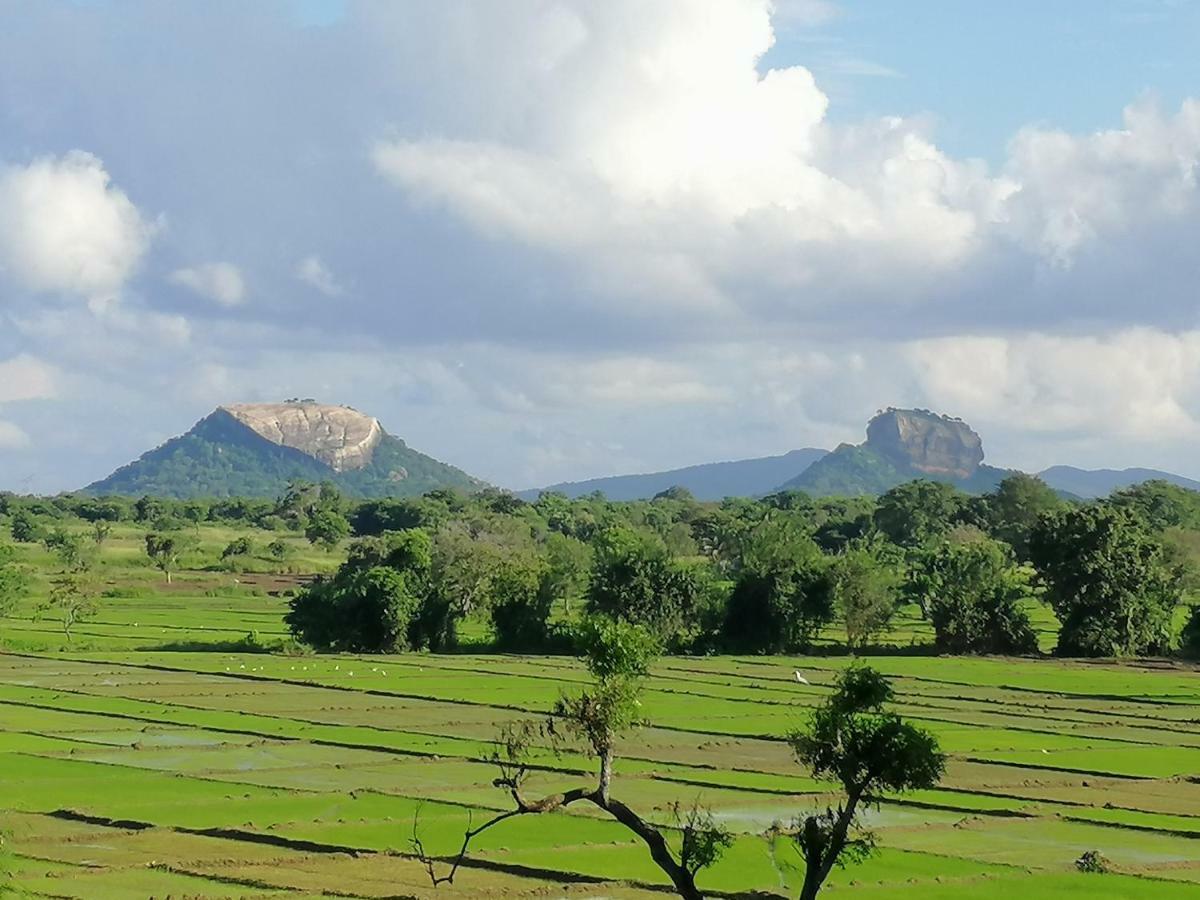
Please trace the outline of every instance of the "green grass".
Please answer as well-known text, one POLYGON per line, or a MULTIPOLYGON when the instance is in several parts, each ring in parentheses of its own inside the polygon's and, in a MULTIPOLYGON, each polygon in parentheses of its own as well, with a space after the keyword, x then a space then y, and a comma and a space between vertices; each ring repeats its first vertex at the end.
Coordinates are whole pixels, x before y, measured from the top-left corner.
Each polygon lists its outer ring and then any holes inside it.
MULTIPOLYGON (((414 818, 427 849, 443 855, 456 849, 464 829, 507 807, 486 757, 498 723, 545 713, 559 697, 586 682, 586 673, 570 658, 503 655, 301 656, 239 651, 248 632, 268 647, 287 638, 283 620, 294 572, 330 571, 339 559, 287 535, 295 553, 283 566, 259 556, 243 562, 247 573, 219 570, 218 556, 237 531, 207 525, 171 587, 141 553, 142 528, 120 526, 101 550, 96 576, 99 610, 68 642, 54 619, 35 619, 36 595, 0 628, 0 826, 14 835, 13 882, 31 894, 83 898, 429 895, 428 877, 410 852, 414 818), (111 820, 149 825, 132 831, 111 820)), ((932 638, 913 610, 902 610, 883 642, 905 651, 870 660, 893 679, 899 711, 935 734, 950 757, 945 782, 937 789, 884 800, 865 817, 881 848, 872 860, 834 874, 828 896, 908 900, 919 898, 1176 898, 1200 890, 1200 680, 1195 671, 1156 664, 948 658, 909 652, 932 638), (1074 872, 1074 859, 1093 848, 1110 857, 1120 874, 1089 876, 1074 872)), ((849 659, 834 652, 809 658, 723 657, 665 659, 653 671, 643 707, 649 724, 622 743, 614 790, 648 818, 670 827, 672 803, 698 801, 738 836, 727 856, 700 880, 709 890, 795 893, 794 850, 781 846, 773 863, 763 831, 837 798, 796 766, 783 736, 801 725, 849 659), (796 668, 812 683, 796 684, 796 668)), ((490 897, 532 894, 653 898, 664 880, 636 839, 592 808, 514 819, 480 836, 469 868, 437 896, 490 897), (623 885, 562 887, 577 878, 621 880, 623 885)), ((528 790, 548 793, 587 782, 594 763, 580 754, 543 751, 528 790)), ((1054 645, 1054 618, 1040 606, 1034 615, 1044 648, 1054 645)), ((23 545, 21 562, 42 571, 52 562, 42 547, 23 545)), ((486 642, 487 627, 472 621, 463 631, 471 641, 486 642)), ((255 533, 260 548, 276 535, 255 533)))

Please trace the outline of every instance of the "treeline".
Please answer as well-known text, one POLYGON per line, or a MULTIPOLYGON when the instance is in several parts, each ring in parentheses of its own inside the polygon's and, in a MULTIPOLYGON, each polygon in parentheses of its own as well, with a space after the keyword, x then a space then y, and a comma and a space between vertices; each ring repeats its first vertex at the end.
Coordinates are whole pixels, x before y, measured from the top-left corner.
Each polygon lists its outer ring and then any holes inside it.
POLYGON ((820 633, 839 622, 847 645, 856 651, 876 643, 904 604, 915 604, 933 628, 939 652, 1031 654, 1039 650, 1029 611, 1038 603, 1049 604, 1060 624, 1057 654, 1072 656, 1134 656, 1200 652, 1200 615, 1192 614, 1181 641, 1174 624, 1191 582, 1191 553, 1200 523, 1200 495, 1162 482, 1148 482, 1092 504, 1066 501, 1035 477, 1014 473, 991 494, 973 497, 941 482, 914 480, 878 498, 813 498, 797 492, 703 504, 677 488, 643 502, 610 503, 597 495, 573 501, 551 492, 530 503, 494 490, 468 498, 442 492, 412 500, 361 503, 349 515, 358 539, 340 570, 297 597, 288 621, 300 638, 319 648, 366 651, 454 647, 460 622, 473 615, 490 621, 498 648, 535 652, 571 646, 573 612, 600 614, 646 627, 673 653, 791 653, 809 650, 820 633))
POLYGON ((912 481, 875 498, 814 498, 794 490, 759 498, 700 503, 683 489, 671 489, 648 501, 610 502, 598 494, 574 500, 551 492, 530 503, 493 488, 469 496, 444 489, 413 499, 348 502, 330 485, 295 483, 277 500, 181 501, 69 495, 38 499, 0 493, 0 510, 17 542, 44 540, 62 519, 138 523, 157 536, 203 521, 301 534, 329 548, 354 535, 345 564, 295 597, 288 622, 299 638, 320 650, 393 651, 410 648, 451 649, 458 643, 459 625, 469 617, 489 623, 499 649, 538 652, 572 648, 574 622, 582 613, 597 613, 647 627, 674 653, 802 653, 837 622, 854 651, 876 644, 905 604, 914 604, 935 632, 935 648, 941 652, 1027 654, 1038 651, 1029 610, 1046 603, 1060 622, 1057 654, 1075 656, 1200 654, 1200 614, 1191 614, 1180 635, 1174 628, 1195 578, 1191 561, 1200 545, 1200 494, 1162 482, 1148 482, 1089 504, 1064 499, 1035 477, 1014 473, 992 493, 972 497, 941 481, 912 481))

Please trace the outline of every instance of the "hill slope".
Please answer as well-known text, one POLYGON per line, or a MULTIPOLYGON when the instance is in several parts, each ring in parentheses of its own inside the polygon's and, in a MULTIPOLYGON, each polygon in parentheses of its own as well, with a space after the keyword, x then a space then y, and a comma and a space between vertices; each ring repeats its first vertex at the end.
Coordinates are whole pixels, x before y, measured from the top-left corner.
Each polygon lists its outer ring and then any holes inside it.
POLYGON ((275 405, 279 415, 270 415, 268 405, 222 407, 205 417, 183 435, 170 440, 84 489, 89 494, 151 495, 180 498, 245 496, 270 497, 281 495, 289 480, 331 481, 346 494, 359 497, 394 497, 415 496, 436 488, 478 489, 484 483, 449 465, 410 448, 402 440, 384 432, 375 419, 339 407, 292 403, 275 405))
POLYGON ((1142 468, 1087 470, 1065 465, 1051 467, 1039 473, 1039 477, 1054 489, 1067 492, 1084 499, 1089 499, 1106 496, 1116 490, 1151 480, 1162 480, 1190 490, 1200 490, 1200 481, 1158 470, 1142 468))
POLYGON ((633 500, 650 498, 671 487, 684 487, 700 500, 718 500, 731 496, 753 497, 769 492, 783 481, 794 477, 828 453, 824 450, 806 447, 777 456, 696 465, 662 472, 606 477, 576 482, 568 482, 522 492, 520 496, 531 500, 543 492, 561 492, 573 498, 599 491, 610 500, 633 500))
POLYGON ((949 482, 971 493, 982 493, 993 489, 1008 472, 982 463, 984 454, 979 436, 962 421, 923 410, 890 409, 876 415, 867 425, 867 441, 858 445, 843 444, 795 477, 780 485, 780 489, 800 490, 816 496, 847 495, 879 495, 900 484, 915 479, 930 479, 949 482))

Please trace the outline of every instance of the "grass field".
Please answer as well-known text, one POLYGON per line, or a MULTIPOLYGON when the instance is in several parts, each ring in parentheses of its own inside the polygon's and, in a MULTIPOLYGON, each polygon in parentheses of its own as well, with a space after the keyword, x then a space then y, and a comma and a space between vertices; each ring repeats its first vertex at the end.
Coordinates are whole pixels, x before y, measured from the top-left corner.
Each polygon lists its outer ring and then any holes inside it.
MULTIPOLYGON (((484 834, 454 884, 433 889, 409 845, 416 813, 427 849, 448 855, 467 826, 505 805, 484 757, 498 723, 543 712, 586 676, 572 659, 475 654, 362 657, 242 652, 238 642, 254 631, 258 648, 287 638, 281 619, 294 572, 330 569, 338 559, 297 542, 286 567, 254 559, 250 575, 218 571, 210 565, 233 534, 205 527, 199 548, 170 588, 138 557, 139 534, 128 528, 106 543, 98 576, 107 595, 69 643, 53 618, 34 619, 32 602, 0 624, 0 814, 11 841, 9 888, 33 896, 90 898, 187 897, 662 897, 663 878, 622 828, 585 810, 512 820, 484 834)), ((952 760, 941 788, 886 800, 868 814, 881 850, 867 863, 835 873, 828 896, 889 900, 940 898, 1200 898, 1200 673, 1164 663, 1108 663, 876 656, 872 663, 895 679, 900 712, 935 733, 952 760), (1113 861, 1115 874, 1076 873, 1073 860, 1094 848, 1113 861)), ((700 882, 713 895, 794 896, 796 858, 784 844, 773 857, 763 831, 831 798, 828 785, 810 780, 791 760, 781 736, 801 724, 846 659, 821 658, 673 658, 655 668, 645 708, 649 723, 624 745, 614 792, 650 818, 667 823, 671 801, 700 799, 739 837, 728 853, 700 882), (793 681, 795 668, 805 671, 810 687, 793 681)), ((586 759, 545 754, 535 784, 548 789, 578 785, 586 759)), ((920 643, 923 625, 910 616, 898 623, 893 644, 920 643)))

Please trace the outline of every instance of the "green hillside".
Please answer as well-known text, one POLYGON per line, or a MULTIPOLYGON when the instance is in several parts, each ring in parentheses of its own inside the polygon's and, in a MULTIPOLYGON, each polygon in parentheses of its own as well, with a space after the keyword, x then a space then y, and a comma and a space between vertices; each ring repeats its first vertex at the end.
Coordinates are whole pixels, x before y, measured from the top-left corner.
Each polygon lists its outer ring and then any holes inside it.
POLYGON ((362 469, 339 472, 302 451, 272 443, 220 410, 202 419, 184 435, 172 439, 84 489, 91 494, 149 495, 184 499, 200 497, 273 497, 281 494, 290 480, 331 481, 347 495, 368 498, 417 496, 437 488, 478 489, 483 483, 458 469, 408 447, 403 440, 385 433, 368 464, 362 469))

